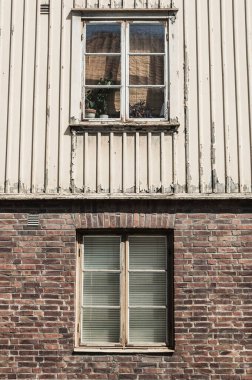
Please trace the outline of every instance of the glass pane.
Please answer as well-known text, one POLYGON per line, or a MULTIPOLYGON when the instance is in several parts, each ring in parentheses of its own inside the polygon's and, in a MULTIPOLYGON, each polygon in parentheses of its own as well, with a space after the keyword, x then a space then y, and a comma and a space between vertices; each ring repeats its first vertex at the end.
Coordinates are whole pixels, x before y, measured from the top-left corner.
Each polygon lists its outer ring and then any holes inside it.
POLYGON ((120 118, 120 89, 110 88, 98 88, 94 89, 86 89, 85 98, 85 104, 86 108, 85 117, 90 119, 95 117, 97 118, 101 117, 112 118, 120 118), (106 116, 100 116, 104 114, 106 116))
POLYGON ((91 269, 95 270, 99 269, 108 270, 120 270, 120 236, 84 236, 84 269, 91 269))
POLYGON ((129 112, 130 118, 164 118, 164 89, 154 88, 146 88, 130 88, 129 93, 129 112))
POLYGON ((157 270, 166 270, 166 260, 167 254, 166 241, 166 237, 156 236, 129 236, 129 266, 130 270, 134 269, 157 270))
POLYGON ((109 343, 118 343, 120 336, 120 309, 93 308, 83 308, 83 318, 82 331, 83 341, 86 343, 100 342, 109 343))
POLYGON ((134 24, 136 23, 130 25, 130 52, 154 53, 156 52, 160 53, 164 52, 165 30, 163 24, 134 24))
POLYGON ((102 82, 102 83, 107 84, 120 85, 121 79, 121 73, 120 56, 90 56, 86 55, 86 72, 85 79, 87 85, 96 85, 102 82))
POLYGON ((91 24, 86 26, 86 53, 120 53, 120 24, 91 24))
POLYGON ((130 343, 140 343, 144 342, 153 343, 166 343, 166 309, 154 309, 142 308, 137 309, 134 308, 129 310, 129 339, 130 343))
POLYGON ((164 56, 130 56, 129 58, 130 62, 129 67, 129 81, 130 85, 164 85, 164 56))
POLYGON ((120 306, 120 273, 89 272, 85 272, 84 275, 83 297, 83 301, 85 306, 98 306, 102 305, 107 306, 120 306))
POLYGON ((129 302, 130 306, 166 306, 166 272, 162 273, 129 273, 129 302))

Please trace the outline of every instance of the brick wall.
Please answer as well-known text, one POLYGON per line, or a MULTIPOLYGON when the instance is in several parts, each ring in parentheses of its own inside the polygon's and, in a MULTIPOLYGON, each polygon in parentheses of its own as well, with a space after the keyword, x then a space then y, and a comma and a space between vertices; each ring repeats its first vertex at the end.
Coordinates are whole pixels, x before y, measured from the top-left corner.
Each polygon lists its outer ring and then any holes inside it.
POLYGON ((159 379, 252 380, 252 234, 252 207, 246 202, 133 202, 72 202, 16 203, 6 202, 1 204, 0 225, 0 313, 1 317, 0 336, 0 379, 55 379, 154 380, 159 379), (76 230, 90 228, 113 228, 117 227, 160 228, 174 228, 175 336, 175 354, 169 355, 92 355, 73 354, 74 334, 74 298, 76 230), (39 212, 39 227, 27 226, 27 215, 32 212, 39 212))

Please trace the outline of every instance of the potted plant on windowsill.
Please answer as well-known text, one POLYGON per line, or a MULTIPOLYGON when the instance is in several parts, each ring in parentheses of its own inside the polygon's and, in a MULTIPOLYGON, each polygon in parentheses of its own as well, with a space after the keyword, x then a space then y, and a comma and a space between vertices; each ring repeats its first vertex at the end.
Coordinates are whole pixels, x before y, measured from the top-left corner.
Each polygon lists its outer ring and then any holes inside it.
MULTIPOLYGON (((85 107, 86 105, 85 113, 85 117, 88 118, 93 118, 98 117, 103 118, 107 118, 109 117, 108 112, 108 97, 112 90, 113 89, 111 89, 107 87, 102 88, 103 87, 99 88, 89 89, 86 94, 85 101, 85 107)), ((110 79, 104 78, 100 78, 100 79, 97 84, 97 86, 108 86, 112 85, 112 80, 110 79)))
POLYGON ((86 105, 85 112, 85 117, 88 118, 95 118, 96 114, 96 105, 94 96, 93 91, 94 90, 88 90, 85 99, 85 107, 86 105))
POLYGON ((150 118, 152 117, 151 110, 148 106, 144 100, 140 100, 140 101, 132 105, 130 105, 130 117, 135 118, 150 118))
MULTIPOLYGON (((97 92, 97 99, 96 97, 97 103, 97 112, 100 118, 101 118, 105 119, 109 117, 108 112, 108 97, 111 92, 111 89, 109 88, 99 88, 97 92)), ((110 79, 104 78, 100 78, 99 83, 98 81, 97 85, 107 86, 112 85, 112 80, 110 79)))

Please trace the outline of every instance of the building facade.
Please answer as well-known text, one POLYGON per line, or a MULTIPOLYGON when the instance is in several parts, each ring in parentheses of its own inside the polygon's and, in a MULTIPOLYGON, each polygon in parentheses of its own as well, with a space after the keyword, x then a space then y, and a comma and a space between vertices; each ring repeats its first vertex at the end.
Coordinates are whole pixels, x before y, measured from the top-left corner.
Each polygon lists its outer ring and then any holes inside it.
POLYGON ((252 145, 251 117, 252 109, 252 3, 248 0, 21 0, 0 0, 0 184, 1 332, 0 379, 69 379, 146 380, 151 379, 248 380, 252 378, 251 307, 252 145), (95 109, 95 117, 89 116, 87 109, 95 109))

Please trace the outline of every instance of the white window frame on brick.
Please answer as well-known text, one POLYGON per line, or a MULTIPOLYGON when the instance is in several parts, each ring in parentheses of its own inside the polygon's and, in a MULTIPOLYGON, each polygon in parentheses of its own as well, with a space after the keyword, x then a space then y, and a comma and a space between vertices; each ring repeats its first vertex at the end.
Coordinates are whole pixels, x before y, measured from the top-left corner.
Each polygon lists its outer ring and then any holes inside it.
MULTIPOLYGON (((82 233, 78 236, 77 257, 76 301, 76 321, 75 344, 74 351, 79 352, 104 352, 117 353, 126 352, 130 353, 143 352, 174 352, 173 311, 173 247, 172 232, 162 231, 149 232, 145 231, 116 231, 118 232, 110 231, 103 232, 90 231, 82 233), (147 341, 134 343, 130 341, 129 335, 129 313, 135 306, 130 305, 129 300, 130 273, 140 273, 144 274, 151 273, 160 276, 165 273, 166 283, 164 290, 166 297, 166 328, 165 326, 166 335, 165 342, 160 343, 148 342, 147 341), (119 341, 115 343, 100 342, 85 342, 85 338, 83 338, 83 307, 91 307, 84 304, 85 287, 84 282, 85 273, 90 273, 90 271, 94 273, 116 273, 120 275, 120 306, 103 306, 107 309, 108 307, 120 310, 120 337, 119 341), (166 265, 165 269, 131 269, 129 260, 130 254, 130 238, 137 237, 146 239, 147 236, 156 238, 165 241, 166 251, 166 265), (120 269, 115 270, 101 269, 87 269, 84 264, 85 260, 85 240, 88 236, 94 239, 101 238, 106 240, 106 237, 120 239, 120 269)), ((156 310, 164 310, 164 306, 150 306, 146 305, 139 307, 156 310)), ((100 310, 102 310, 102 306, 96 306, 100 310)), ((157 321, 157 329, 161 322, 157 321)), ((152 299, 154 293, 151 292, 152 299)))
POLYGON ((169 124, 178 123, 178 117, 177 106, 173 107, 178 98, 177 73, 177 48, 174 34, 175 16, 178 9, 172 8, 164 9, 145 9, 141 10, 137 9, 128 10, 122 9, 113 10, 97 9, 73 10, 72 13, 71 68, 71 88, 70 111, 70 125, 93 124, 101 122, 103 124, 124 124, 136 122, 138 124, 169 124), (85 50, 85 24, 92 23, 116 22, 120 22, 122 27, 121 50, 121 76, 120 95, 120 119, 114 119, 111 118, 99 120, 97 117, 93 120, 85 118, 85 102, 84 87, 85 83, 84 76, 83 58, 85 50), (129 51, 129 24, 134 22, 143 23, 161 23, 165 24, 165 51, 164 82, 163 86, 164 90, 164 117, 160 114, 160 118, 129 118, 129 67, 128 63, 129 51))

